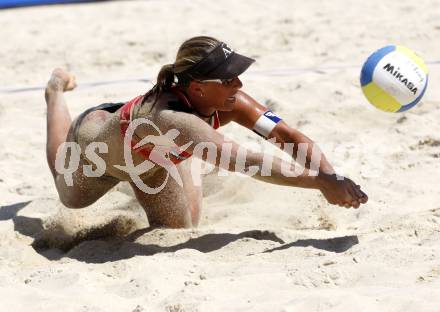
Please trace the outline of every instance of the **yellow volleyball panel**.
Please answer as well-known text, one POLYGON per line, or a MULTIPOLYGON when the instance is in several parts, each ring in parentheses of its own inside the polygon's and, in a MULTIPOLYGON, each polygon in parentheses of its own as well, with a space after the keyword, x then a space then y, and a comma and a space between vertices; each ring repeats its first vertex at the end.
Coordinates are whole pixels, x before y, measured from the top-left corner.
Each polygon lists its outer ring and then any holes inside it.
POLYGON ((369 102, 375 106, 379 109, 388 112, 396 112, 401 108, 401 104, 377 85, 373 81, 362 87, 362 90, 369 102))
POLYGON ((428 69, 422 58, 418 56, 415 52, 410 49, 403 46, 396 46, 396 50, 404 54, 408 57, 422 69, 425 74, 428 74, 428 69))

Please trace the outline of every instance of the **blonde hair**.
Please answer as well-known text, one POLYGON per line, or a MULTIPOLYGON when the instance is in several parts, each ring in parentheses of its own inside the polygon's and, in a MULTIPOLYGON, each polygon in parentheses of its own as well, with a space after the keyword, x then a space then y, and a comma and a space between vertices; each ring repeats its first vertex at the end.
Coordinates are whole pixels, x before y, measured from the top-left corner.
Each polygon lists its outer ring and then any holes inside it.
MULTIPOLYGON (((162 67, 158 74, 156 84, 145 94, 144 103, 150 96, 154 96, 154 100, 153 105, 157 102, 162 93, 170 90, 175 81, 175 74, 177 76, 187 70, 207 56, 214 48, 220 44, 220 41, 212 37, 204 36, 198 36, 189 39, 182 43, 178 50, 174 64, 169 64, 162 66, 162 67)), ((179 81, 179 85, 186 87, 189 81, 179 81)))

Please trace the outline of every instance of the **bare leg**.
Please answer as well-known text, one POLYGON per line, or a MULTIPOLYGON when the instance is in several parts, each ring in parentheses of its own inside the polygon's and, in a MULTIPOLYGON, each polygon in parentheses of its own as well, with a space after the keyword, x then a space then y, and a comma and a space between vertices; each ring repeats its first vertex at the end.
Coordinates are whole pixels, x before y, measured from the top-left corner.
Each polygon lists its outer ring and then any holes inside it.
MULTIPOLYGON (((194 184, 191 177, 190 166, 190 159, 176 166, 177 167, 184 185, 183 188, 180 186, 170 177, 165 188, 158 193, 153 195, 145 193, 137 188, 135 184, 131 183, 132 187, 139 202, 146 212, 151 227, 188 228, 198 226, 202 201, 202 189, 194 184)), ((156 174, 150 179, 143 182, 150 187, 160 186, 166 177, 166 173, 163 169, 156 174)))
POLYGON ((60 145, 67 141, 73 141, 72 121, 63 94, 66 91, 73 90, 76 86, 75 77, 69 73, 61 69, 55 69, 47 85, 45 96, 47 105, 47 144, 46 148, 48 164, 54 178, 55 184, 61 201, 67 208, 83 208, 93 203, 106 193, 120 181, 109 176, 95 177, 88 177, 83 174, 82 170, 83 166, 89 164, 82 154, 80 158, 79 169, 74 172, 72 176, 73 180, 73 185, 67 185, 63 175, 56 173, 55 164, 57 151, 60 145))
POLYGON ((67 106, 65 102, 63 92, 73 90, 76 86, 75 77, 72 75, 61 69, 55 69, 47 85, 45 93, 45 97, 47 105, 47 140, 46 151, 48 164, 54 178, 56 178, 55 164, 56 154, 59 146, 66 141, 67 135, 72 121, 67 106))

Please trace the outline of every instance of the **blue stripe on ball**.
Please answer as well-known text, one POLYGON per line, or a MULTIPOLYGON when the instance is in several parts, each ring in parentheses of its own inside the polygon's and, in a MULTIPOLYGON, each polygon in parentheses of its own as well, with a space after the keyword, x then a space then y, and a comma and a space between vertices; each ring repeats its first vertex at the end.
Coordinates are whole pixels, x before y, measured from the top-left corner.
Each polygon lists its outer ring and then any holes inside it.
POLYGON ((373 77, 374 70, 377 64, 384 56, 393 51, 397 49, 395 45, 390 45, 382 48, 378 50, 369 57, 364 64, 362 68, 360 83, 361 81, 361 86, 365 86, 366 85, 372 81, 373 77))
POLYGON ((417 104, 420 101, 424 94, 427 88, 428 82, 428 76, 426 76, 426 83, 424 88, 420 95, 412 102, 406 105, 404 105, 396 112, 402 112, 407 110, 411 108, 417 104))

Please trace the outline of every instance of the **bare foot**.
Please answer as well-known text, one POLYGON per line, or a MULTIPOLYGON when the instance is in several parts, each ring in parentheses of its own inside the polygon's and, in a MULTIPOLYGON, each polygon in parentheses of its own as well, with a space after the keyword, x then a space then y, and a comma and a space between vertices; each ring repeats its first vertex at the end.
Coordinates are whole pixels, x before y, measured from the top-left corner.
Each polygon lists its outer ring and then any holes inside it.
POLYGON ((76 86, 76 79, 74 75, 60 68, 57 68, 53 70, 53 71, 46 88, 49 91, 59 91, 63 92, 73 90, 76 86))

